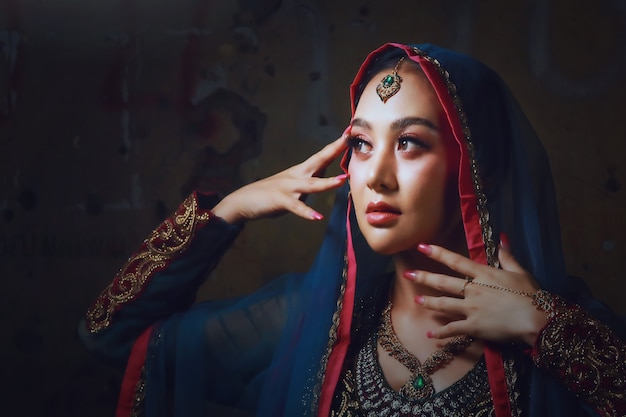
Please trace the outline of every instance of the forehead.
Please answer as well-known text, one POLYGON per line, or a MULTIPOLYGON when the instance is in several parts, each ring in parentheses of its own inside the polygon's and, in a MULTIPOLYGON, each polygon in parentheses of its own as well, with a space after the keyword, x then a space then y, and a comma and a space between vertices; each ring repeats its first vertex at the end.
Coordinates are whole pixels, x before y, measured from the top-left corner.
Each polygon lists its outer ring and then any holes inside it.
POLYGON ((385 103, 381 100, 376 91, 377 86, 385 76, 389 74, 392 70, 383 70, 376 74, 366 86, 360 98, 353 117, 373 122, 378 121, 384 122, 386 120, 391 121, 401 117, 421 117, 430 120, 436 125, 443 111, 442 107, 432 86, 424 74, 417 70, 402 70, 398 73, 402 79, 400 90, 385 103))

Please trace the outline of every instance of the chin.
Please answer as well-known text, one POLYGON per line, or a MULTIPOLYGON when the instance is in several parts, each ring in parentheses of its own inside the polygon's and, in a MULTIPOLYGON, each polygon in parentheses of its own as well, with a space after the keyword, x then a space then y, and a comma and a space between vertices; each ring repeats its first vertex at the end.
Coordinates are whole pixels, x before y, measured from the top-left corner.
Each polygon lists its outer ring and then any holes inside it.
POLYGON ((392 255, 409 250, 416 250, 417 246, 420 243, 412 240, 410 242, 402 241, 397 239, 392 239, 389 237, 384 237, 372 235, 367 233, 363 233, 365 239, 372 250, 377 253, 383 255, 392 255))
POLYGON ((438 222, 411 221, 399 222, 388 227, 377 227, 370 225, 365 219, 357 217, 357 224, 363 236, 370 247, 375 252, 382 255, 394 255, 402 252, 411 251, 417 251, 417 246, 421 243, 433 243, 439 240, 436 238, 442 234, 438 222))
POLYGON ((382 248, 380 249, 374 248, 371 249, 379 255, 392 256, 400 252, 402 252, 401 251, 394 248, 382 248))

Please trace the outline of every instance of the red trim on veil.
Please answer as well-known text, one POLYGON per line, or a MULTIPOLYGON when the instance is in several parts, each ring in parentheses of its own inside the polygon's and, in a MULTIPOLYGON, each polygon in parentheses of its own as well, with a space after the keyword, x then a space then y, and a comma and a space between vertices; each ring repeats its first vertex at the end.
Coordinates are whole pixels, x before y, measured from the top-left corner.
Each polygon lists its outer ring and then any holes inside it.
POLYGON ((335 390, 341 375, 344 362, 350 342, 350 333, 356 286, 356 262, 354 250, 351 237, 352 237, 350 223, 351 198, 348 198, 346 221, 347 239, 347 268, 346 272, 347 276, 346 285, 337 333, 337 340, 333 348, 329 358, 320 395, 320 402, 318 410, 318 416, 329 416, 335 390))
POLYGON ((149 341, 152 330, 152 326, 150 326, 138 337, 133 346, 126 368, 122 383, 116 411, 116 417, 127 417, 131 416, 135 405, 135 400, 138 386, 141 381, 149 341))

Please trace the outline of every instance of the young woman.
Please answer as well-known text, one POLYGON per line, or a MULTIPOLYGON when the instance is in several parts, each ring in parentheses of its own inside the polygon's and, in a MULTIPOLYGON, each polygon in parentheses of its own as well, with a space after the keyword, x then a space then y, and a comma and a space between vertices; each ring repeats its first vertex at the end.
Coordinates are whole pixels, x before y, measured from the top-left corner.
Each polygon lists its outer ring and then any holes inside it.
POLYGON ((117 415, 176 416, 205 416, 210 402, 233 404, 265 416, 529 416, 626 415, 626 352, 623 323, 589 295, 581 282, 565 275, 560 248, 560 234, 547 160, 532 129, 497 75, 474 59, 433 46, 386 44, 367 57, 351 88, 353 117, 345 135, 299 165, 238 190, 219 201, 216 197, 195 193, 149 236, 90 309, 80 332, 88 347, 115 357, 129 358, 117 415), (191 305, 196 290, 245 222, 287 211, 312 220, 322 217, 300 200, 301 195, 339 188, 326 237, 314 264, 306 274, 283 276, 259 291, 242 299, 191 305), (343 152, 345 174, 332 178, 315 177, 343 152))

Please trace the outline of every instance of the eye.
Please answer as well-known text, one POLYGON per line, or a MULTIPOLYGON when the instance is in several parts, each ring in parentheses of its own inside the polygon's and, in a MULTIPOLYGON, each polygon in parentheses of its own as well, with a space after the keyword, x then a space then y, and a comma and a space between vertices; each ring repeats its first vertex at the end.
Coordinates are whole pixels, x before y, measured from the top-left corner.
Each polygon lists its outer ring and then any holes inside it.
POLYGON ((415 137, 410 136, 406 136, 398 139, 398 143, 397 150, 405 152, 413 152, 422 151, 428 149, 428 145, 423 141, 415 137))
POLYGON ((363 139, 358 137, 350 137, 347 139, 347 143, 350 148, 352 148, 353 153, 368 153, 373 149, 370 143, 363 139))

